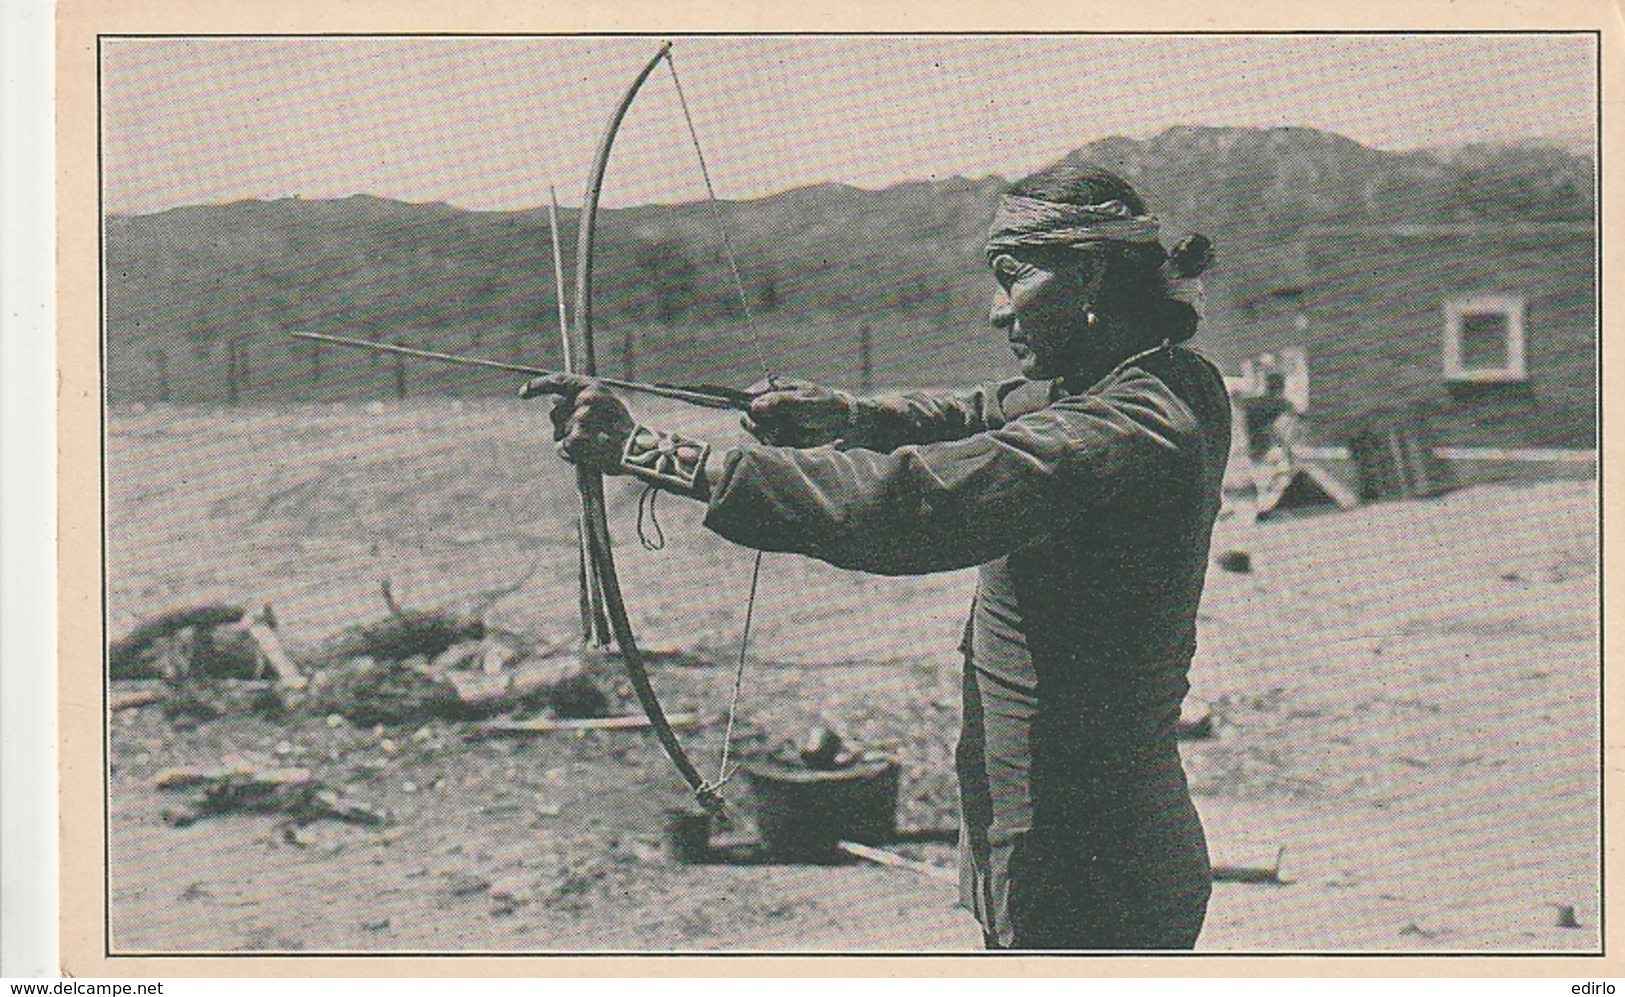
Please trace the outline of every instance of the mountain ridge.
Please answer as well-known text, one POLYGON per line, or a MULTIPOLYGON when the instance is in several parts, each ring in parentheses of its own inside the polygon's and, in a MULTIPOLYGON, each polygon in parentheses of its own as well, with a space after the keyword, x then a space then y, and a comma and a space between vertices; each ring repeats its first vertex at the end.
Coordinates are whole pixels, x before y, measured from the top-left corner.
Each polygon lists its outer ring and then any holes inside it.
MULTIPOLYGON (((547 210, 469 211, 439 202, 415 204, 359 194, 332 200, 286 198, 179 207, 144 215, 108 215, 105 226, 107 393, 110 401, 272 402, 420 393, 479 394, 512 387, 477 374, 315 349, 288 337, 291 331, 329 332, 551 366, 560 363, 547 210)), ((600 213, 594 304, 601 372, 665 380, 749 383, 765 368, 847 386, 963 383, 1008 370, 1007 350, 985 327, 987 283, 980 248, 1004 179, 950 177, 904 182, 876 191, 831 182, 723 204, 755 328, 744 322, 707 202, 606 209, 600 213)), ((1165 245, 1194 230, 1213 237, 1220 259, 1209 279, 1209 316, 1198 338, 1222 354, 1231 348, 1245 302, 1302 279, 1299 240, 1316 225, 1593 220, 1595 179, 1591 160, 1546 146, 1472 146, 1445 160, 1424 152, 1388 153, 1331 133, 1301 128, 1258 129, 1179 126, 1147 139, 1105 138, 1078 148, 1063 160, 1087 160, 1125 174, 1162 220, 1165 245)), ((573 269, 575 209, 561 211, 562 254, 573 269)))

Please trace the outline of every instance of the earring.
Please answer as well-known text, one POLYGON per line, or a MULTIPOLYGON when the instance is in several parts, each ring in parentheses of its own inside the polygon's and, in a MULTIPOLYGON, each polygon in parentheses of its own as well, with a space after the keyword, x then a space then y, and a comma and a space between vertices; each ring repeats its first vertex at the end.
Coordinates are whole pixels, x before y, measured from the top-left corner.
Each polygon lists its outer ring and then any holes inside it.
POLYGON ((1092 330, 1098 325, 1098 317, 1096 313, 1092 308, 1085 311, 1085 322, 1087 327, 1092 330))

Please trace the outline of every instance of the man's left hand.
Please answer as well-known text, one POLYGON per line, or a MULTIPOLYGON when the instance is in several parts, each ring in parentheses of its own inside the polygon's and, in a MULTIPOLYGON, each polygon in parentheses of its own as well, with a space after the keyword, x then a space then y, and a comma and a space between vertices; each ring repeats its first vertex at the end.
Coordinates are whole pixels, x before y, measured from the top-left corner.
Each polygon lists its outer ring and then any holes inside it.
POLYGON ((627 440, 635 428, 635 423, 624 403, 599 382, 585 376, 559 373, 537 378, 527 383, 521 391, 522 398, 548 394, 559 396, 551 412, 558 454, 569 462, 608 474, 622 474, 621 458, 627 440))

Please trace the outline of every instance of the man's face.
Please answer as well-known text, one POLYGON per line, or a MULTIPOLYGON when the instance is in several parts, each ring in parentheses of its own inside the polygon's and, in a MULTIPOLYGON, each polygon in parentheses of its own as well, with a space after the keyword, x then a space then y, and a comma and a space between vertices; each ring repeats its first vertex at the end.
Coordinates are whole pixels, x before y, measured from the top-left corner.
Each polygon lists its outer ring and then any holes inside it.
POLYGON ((989 323, 1005 331, 1024 376, 1037 379, 1055 378, 1084 369, 1091 354, 1103 345, 1085 319, 1096 296, 1100 274, 1093 255, 1072 252, 1061 254, 999 254, 990 261, 996 283, 989 323))

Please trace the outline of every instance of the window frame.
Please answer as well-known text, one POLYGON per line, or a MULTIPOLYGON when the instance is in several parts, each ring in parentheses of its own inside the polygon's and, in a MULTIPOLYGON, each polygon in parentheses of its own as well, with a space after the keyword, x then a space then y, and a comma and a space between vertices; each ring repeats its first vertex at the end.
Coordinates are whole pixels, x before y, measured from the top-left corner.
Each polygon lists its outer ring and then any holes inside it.
POLYGON ((1524 383, 1528 378, 1526 352, 1526 323, 1527 299, 1521 294, 1477 294, 1447 299, 1444 305, 1443 347, 1442 354, 1444 379, 1451 383, 1475 384, 1524 383), (1476 315, 1497 315, 1504 318, 1506 327, 1504 365, 1491 367, 1469 366, 1464 362, 1462 335, 1466 319, 1476 315))

